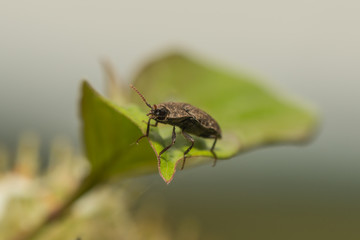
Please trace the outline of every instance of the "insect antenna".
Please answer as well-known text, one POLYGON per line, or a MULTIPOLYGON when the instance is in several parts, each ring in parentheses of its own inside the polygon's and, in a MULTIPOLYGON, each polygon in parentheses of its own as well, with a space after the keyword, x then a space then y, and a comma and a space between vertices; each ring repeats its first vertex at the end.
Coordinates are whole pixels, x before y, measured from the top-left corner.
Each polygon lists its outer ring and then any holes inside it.
POLYGON ((149 108, 153 109, 151 105, 147 102, 144 96, 131 84, 130 83, 130 87, 135 91, 136 91, 136 92, 141 98, 144 102, 149 108))

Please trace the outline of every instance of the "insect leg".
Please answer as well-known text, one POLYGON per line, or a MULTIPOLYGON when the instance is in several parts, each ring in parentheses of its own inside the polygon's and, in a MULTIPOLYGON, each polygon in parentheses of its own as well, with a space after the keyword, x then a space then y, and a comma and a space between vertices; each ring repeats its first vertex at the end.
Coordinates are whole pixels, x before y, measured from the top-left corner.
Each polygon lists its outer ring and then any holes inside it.
POLYGON ((217 157, 217 156, 214 151, 215 146, 217 141, 217 138, 215 138, 214 142, 210 150, 210 151, 213 155, 214 156, 214 160, 213 167, 216 165, 217 157))
POLYGON ((155 124, 150 124, 150 126, 155 127, 157 127, 158 123, 156 120, 155 124))
POLYGON ((182 171, 185 165, 186 155, 192 148, 194 144, 194 139, 187 133, 183 131, 182 132, 183 136, 190 142, 191 142, 191 144, 189 148, 184 152, 183 163, 181 169, 182 171))
POLYGON ((138 143, 142 138, 147 137, 149 136, 150 124, 151 119, 150 117, 147 123, 147 128, 146 133, 147 134, 143 135, 137 139, 136 144, 138 144, 138 143))
MULTIPOLYGON (((159 122, 158 122, 155 120, 156 121, 155 124, 150 124, 151 127, 157 127, 159 122)), ((144 123, 147 123, 147 121, 143 120, 144 123)))
POLYGON ((159 160, 161 155, 175 144, 176 138, 175 126, 173 127, 172 136, 172 140, 171 144, 164 148, 159 154, 159 160))

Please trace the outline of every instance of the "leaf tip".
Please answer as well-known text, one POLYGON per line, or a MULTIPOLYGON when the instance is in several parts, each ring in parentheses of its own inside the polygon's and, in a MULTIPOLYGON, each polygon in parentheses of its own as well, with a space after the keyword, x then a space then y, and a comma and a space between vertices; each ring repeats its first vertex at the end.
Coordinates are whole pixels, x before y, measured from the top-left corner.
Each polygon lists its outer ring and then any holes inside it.
POLYGON ((81 82, 81 89, 83 90, 91 88, 90 84, 89 83, 86 79, 82 79, 81 82))

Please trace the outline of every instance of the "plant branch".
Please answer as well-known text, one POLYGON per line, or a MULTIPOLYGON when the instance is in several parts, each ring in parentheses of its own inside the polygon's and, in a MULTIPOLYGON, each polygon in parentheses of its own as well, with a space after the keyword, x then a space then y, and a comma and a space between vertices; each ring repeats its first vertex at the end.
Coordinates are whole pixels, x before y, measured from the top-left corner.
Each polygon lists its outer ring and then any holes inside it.
POLYGON ((53 210, 37 225, 30 229, 26 231, 20 233, 12 239, 15 240, 29 240, 34 239, 38 236, 48 227, 57 221, 63 218, 69 211, 74 203, 75 202, 93 188, 99 183, 100 183, 99 179, 94 176, 94 174, 89 174, 72 194, 68 198, 64 203, 53 210))

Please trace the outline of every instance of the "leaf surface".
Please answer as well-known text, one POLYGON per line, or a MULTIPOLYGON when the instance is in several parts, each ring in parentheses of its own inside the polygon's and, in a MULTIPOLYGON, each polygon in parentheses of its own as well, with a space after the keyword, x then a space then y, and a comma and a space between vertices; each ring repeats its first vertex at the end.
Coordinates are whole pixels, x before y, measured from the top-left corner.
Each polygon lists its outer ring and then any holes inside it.
POLYGON ((143 112, 137 106, 131 105, 126 108, 117 106, 97 93, 86 81, 82 86, 82 93, 81 110, 83 122, 83 135, 85 146, 86 155, 91 165, 91 174, 95 175, 99 178, 106 179, 119 175, 123 176, 146 173, 144 172, 154 171, 154 159, 155 155, 149 144, 144 144, 140 147, 134 143, 141 134, 140 127, 144 118, 143 112))
MULTIPOLYGON (((249 76, 236 73, 203 63, 183 55, 175 53, 155 60, 143 68, 135 79, 134 84, 145 97, 150 104, 155 104, 169 101, 189 103, 209 113, 219 124, 223 133, 223 138, 217 142, 215 151, 219 159, 226 159, 234 156, 240 152, 262 145, 273 143, 297 142, 305 140, 311 134, 316 122, 314 112, 303 105, 288 98, 271 88, 249 76)), ((182 157, 189 144, 183 140, 172 148, 162 155, 160 173, 166 179, 170 179, 175 171, 175 165, 182 157)), ((199 138, 195 138, 196 142, 195 146, 189 153, 190 158, 186 163, 186 167, 196 157, 213 157, 209 151, 214 140, 199 138)), ((154 145, 158 153, 171 142, 171 127, 161 127, 157 130, 152 130, 162 137, 149 137, 160 144, 154 145)), ((134 101, 145 106, 134 92, 132 96, 134 101)), ((176 139, 184 139, 181 135, 176 139)))
MULTIPOLYGON (((218 122, 222 130, 223 138, 217 142, 215 150, 219 160, 230 158, 241 152, 257 146, 273 143, 281 143, 303 141, 312 133, 316 120, 313 112, 303 105, 287 98, 270 88, 248 76, 235 73, 207 64, 202 63, 180 54, 171 54, 153 61, 143 68, 133 82, 135 86, 144 96, 151 105, 169 101, 186 102, 207 112, 218 122)), ((134 91, 130 96, 130 100, 138 105, 123 104, 119 106, 99 95, 85 82, 83 86, 82 111, 84 136, 87 156, 94 171, 104 178, 132 175, 155 171, 158 163, 158 170, 164 181, 168 183, 172 180, 177 167, 182 163, 183 152, 188 148, 189 144, 180 133, 180 129, 177 130, 177 139, 175 145, 162 155, 158 162, 158 153, 171 142, 172 126, 160 124, 156 127, 151 127, 149 139, 141 139, 139 145, 135 144, 136 140, 146 132, 147 113, 149 109, 134 91)), ((208 161, 213 161, 213 157, 209 150, 214 139, 206 139, 194 136, 195 146, 189 153, 185 168, 208 161)))

